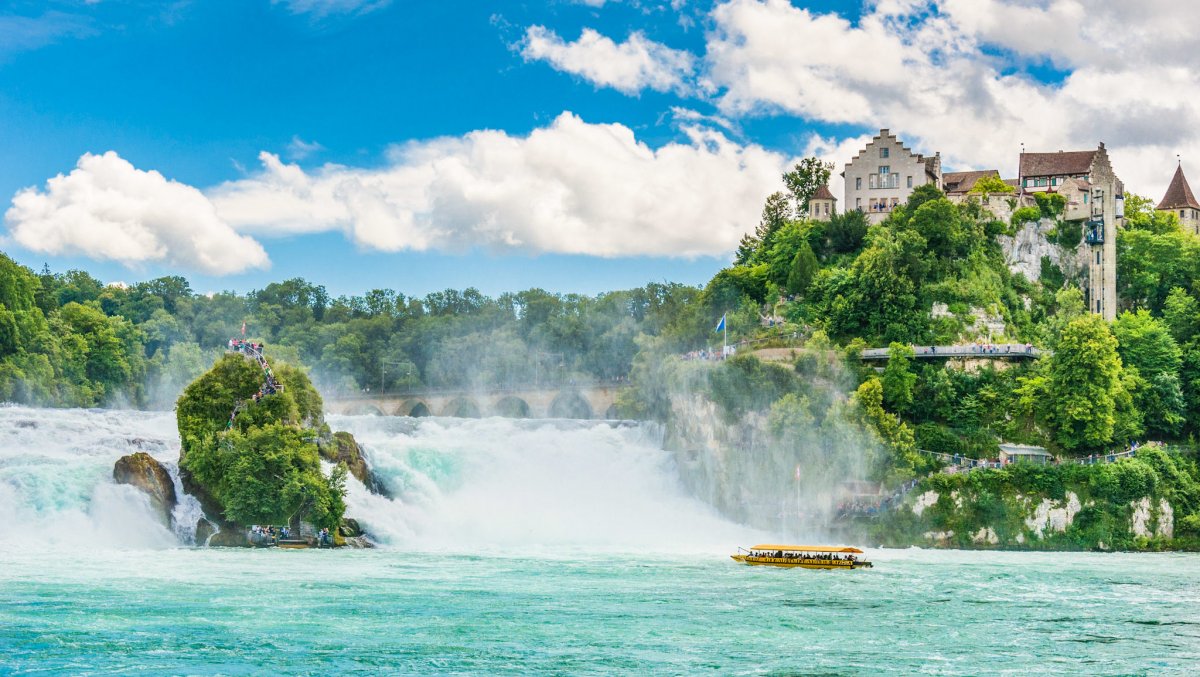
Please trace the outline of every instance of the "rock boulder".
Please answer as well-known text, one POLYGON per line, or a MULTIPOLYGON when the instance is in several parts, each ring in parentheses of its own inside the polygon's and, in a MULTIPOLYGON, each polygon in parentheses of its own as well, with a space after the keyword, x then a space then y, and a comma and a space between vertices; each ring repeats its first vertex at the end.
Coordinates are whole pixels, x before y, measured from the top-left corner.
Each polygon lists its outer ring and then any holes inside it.
POLYGON ((349 432, 340 431, 318 440, 318 448, 322 458, 332 463, 345 463, 351 475, 358 479, 370 492, 382 495, 387 495, 382 484, 371 471, 368 465, 360 447, 353 436, 349 432))
POLYGON ((117 483, 132 485, 147 494, 156 513, 164 525, 170 528, 172 519, 172 513, 177 501, 174 484, 168 471, 155 459, 143 451, 119 458, 113 467, 113 478, 117 483))

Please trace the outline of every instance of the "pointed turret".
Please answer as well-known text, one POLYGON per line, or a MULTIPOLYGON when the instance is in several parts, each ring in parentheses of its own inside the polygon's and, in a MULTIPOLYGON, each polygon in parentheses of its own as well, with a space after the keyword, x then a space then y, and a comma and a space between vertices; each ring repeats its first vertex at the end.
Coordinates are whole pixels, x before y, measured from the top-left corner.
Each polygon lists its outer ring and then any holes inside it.
POLYGON ((1180 162, 1164 196, 1157 207, 1158 211, 1176 214, 1184 228, 1194 233, 1200 233, 1200 202, 1196 199, 1184 174, 1180 162))
POLYGON ((836 199, 829 190, 827 185, 821 185, 814 193, 809 202, 809 215, 811 219, 822 221, 828 221, 836 211, 836 199))

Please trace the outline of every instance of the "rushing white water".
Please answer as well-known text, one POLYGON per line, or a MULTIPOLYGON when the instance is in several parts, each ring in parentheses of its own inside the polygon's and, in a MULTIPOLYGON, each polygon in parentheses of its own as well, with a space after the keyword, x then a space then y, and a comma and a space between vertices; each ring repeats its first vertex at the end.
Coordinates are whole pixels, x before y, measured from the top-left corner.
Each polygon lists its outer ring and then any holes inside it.
POLYGON ((349 511, 377 538, 386 543, 424 548, 458 548, 569 547, 676 550, 725 546, 748 538, 747 531, 719 517, 714 509, 685 494, 669 455, 650 432, 639 426, 620 426, 588 421, 536 421, 505 419, 419 419, 336 417, 331 426, 350 430, 364 447, 369 463, 395 499, 373 495, 353 482, 348 497, 349 511))
POLYGON ((143 450, 159 460, 174 463, 178 458, 179 445, 173 413, 124 411, 36 409, 0 406, 0 543, 28 548, 63 546, 98 548, 124 548, 169 547, 179 545, 179 537, 161 524, 152 511, 148 497, 133 487, 118 484, 112 479, 113 464, 121 456, 143 450))
MULTIPOLYGON (((582 421, 546 421, 333 417, 332 428, 352 431, 363 445, 369 462, 394 498, 370 494, 358 481, 350 481, 347 515, 359 519, 372 537, 383 545, 428 550, 511 550, 521 548, 651 549, 673 551, 724 547, 758 537, 718 516, 714 509, 685 494, 671 460, 651 431, 641 427, 582 421)), ((0 406, 0 543, 54 547, 157 548, 192 544, 200 507, 179 485, 176 469, 179 445, 173 413, 120 410, 55 410, 0 406), (118 457, 143 450, 162 462, 172 474, 180 501, 173 514, 174 534, 158 521, 144 493, 113 481, 112 468, 118 457)))

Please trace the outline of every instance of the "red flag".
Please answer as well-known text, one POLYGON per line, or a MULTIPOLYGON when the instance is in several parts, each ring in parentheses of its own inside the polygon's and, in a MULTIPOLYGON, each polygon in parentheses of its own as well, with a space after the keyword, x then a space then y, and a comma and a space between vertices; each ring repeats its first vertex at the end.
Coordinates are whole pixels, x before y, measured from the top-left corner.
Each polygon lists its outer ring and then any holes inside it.
POLYGON ((244 321, 241 328, 241 335, 245 337, 246 331, 246 322, 244 321))

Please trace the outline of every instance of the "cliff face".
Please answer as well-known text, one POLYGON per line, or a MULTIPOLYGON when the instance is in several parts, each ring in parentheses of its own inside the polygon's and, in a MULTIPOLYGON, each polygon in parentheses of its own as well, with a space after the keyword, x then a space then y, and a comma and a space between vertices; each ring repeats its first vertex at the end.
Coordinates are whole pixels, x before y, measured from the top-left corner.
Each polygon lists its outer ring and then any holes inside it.
POLYGON ((996 492, 993 487, 966 487, 947 490, 922 487, 910 494, 900 506, 870 526, 871 535, 885 545, 901 547, 914 545, 928 547, 1069 550, 1155 549, 1170 546, 1175 535, 1174 510, 1167 498, 1159 496, 1146 496, 1127 502, 1115 502, 1088 495, 1087 486, 1072 487, 1057 497, 1044 493, 996 492))
POLYGON ((877 441, 858 425, 847 422, 841 408, 843 403, 828 389, 833 404, 827 407, 811 404, 807 397, 785 396, 767 412, 751 411, 742 413, 732 420, 716 402, 700 394, 673 397, 663 446, 673 453, 684 486, 696 497, 709 503, 725 516, 750 526, 784 534, 814 536, 837 528, 834 518, 838 502, 844 499, 848 486, 869 482, 875 475, 880 459, 877 441))
POLYGON ((1044 257, 1057 266, 1062 267, 1062 251, 1060 247, 1048 241, 1046 234, 1049 229, 1053 228, 1053 222, 1045 219, 1041 221, 1026 223, 1012 236, 1001 236, 997 238, 1001 245, 1007 265, 1012 272, 1022 274, 1027 280, 1034 281, 1039 280, 1041 273, 1041 263, 1044 257))
POLYGON ((878 458, 866 452, 876 441, 859 428, 827 418, 810 426, 810 434, 797 437, 778 436, 779 407, 769 413, 748 412, 731 421, 711 398, 696 393, 672 396, 663 446, 672 452, 685 488, 733 520, 780 534, 858 540, 894 547, 920 546, 975 549, 1072 550, 1131 550, 1192 549, 1198 546, 1196 518, 1178 511, 1190 504, 1194 488, 1187 462, 1162 449, 1141 449, 1136 457, 1107 464, 1047 466, 1015 465, 1003 469, 929 475, 890 509, 848 516, 833 508, 846 498, 847 487, 872 477, 878 458))
POLYGON ((723 420, 715 403, 699 395, 672 398, 671 419, 665 430, 664 447, 673 453, 682 481, 692 494, 712 505, 723 514, 735 520, 761 527, 767 526, 749 497, 764 498, 760 484, 749 472, 755 464, 751 462, 761 451, 761 442, 766 435, 764 416, 751 413, 736 424, 728 424, 723 420))

